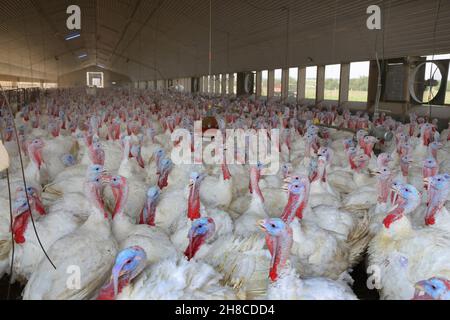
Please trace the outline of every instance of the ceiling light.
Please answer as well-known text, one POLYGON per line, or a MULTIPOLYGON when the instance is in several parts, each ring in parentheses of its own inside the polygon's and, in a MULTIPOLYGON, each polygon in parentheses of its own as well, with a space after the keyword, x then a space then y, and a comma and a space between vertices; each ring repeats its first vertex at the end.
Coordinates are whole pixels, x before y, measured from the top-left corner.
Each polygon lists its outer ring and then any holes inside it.
POLYGON ((87 57, 87 53, 82 53, 84 54, 81 54, 77 57, 80 59, 86 58, 87 57))
POLYGON ((73 33, 66 36, 65 39, 67 41, 80 37, 81 35, 78 31, 77 33, 73 33))

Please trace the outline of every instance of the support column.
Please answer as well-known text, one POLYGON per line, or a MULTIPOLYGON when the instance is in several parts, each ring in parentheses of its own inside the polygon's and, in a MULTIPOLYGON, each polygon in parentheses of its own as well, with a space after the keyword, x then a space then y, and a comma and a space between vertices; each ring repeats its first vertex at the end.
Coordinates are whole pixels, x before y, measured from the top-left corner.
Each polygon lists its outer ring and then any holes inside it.
POLYGON ((226 94, 226 87, 227 83, 226 74, 222 74, 221 77, 222 75, 221 84, 221 94, 224 95, 226 94))
POLYGON ((316 93, 316 103, 319 103, 323 101, 324 99, 324 95, 325 75, 325 66, 318 66, 317 69, 317 74, 316 93))
POLYGON ((378 87, 378 68, 376 60, 371 60, 370 65, 369 73, 368 86, 368 98, 366 110, 370 113, 373 113, 376 100, 377 91, 378 87))
POLYGON ((348 101, 349 89, 350 66, 350 64, 348 63, 344 63, 346 64, 341 64, 340 78, 339 99, 339 105, 348 101))
POLYGON ((304 67, 300 68, 299 66, 298 70, 297 87, 297 102, 298 102, 305 99, 306 78, 306 68, 304 67))
POLYGON ((289 90, 289 69, 282 69, 281 86, 281 98, 283 101, 287 99, 289 90))
POLYGON ((209 78, 209 88, 208 93, 214 93, 215 86, 214 85, 214 75, 210 75, 209 78))
POLYGON ((204 76, 200 77, 200 86, 201 90, 200 91, 201 93, 205 93, 206 91, 206 84, 207 86, 206 78, 207 77, 204 76))
POLYGON ((233 90, 234 86, 234 80, 235 82, 234 75, 235 74, 231 73, 229 74, 228 85, 228 90, 229 94, 234 94, 233 90))
POLYGON ((159 90, 163 90, 164 88, 164 82, 166 81, 162 80, 157 80, 157 89, 159 90))
POLYGON ((261 97, 262 87, 262 73, 261 71, 257 71, 256 74, 256 80, 255 78, 256 83, 256 87, 255 98, 257 99, 261 97))
POLYGON ((274 70, 268 70, 268 84, 267 93, 268 99, 272 98, 274 95, 274 70))
POLYGON ((216 75, 214 76, 215 82, 214 80, 215 84, 215 91, 214 91, 216 95, 220 95, 221 93, 221 86, 220 75, 216 75))

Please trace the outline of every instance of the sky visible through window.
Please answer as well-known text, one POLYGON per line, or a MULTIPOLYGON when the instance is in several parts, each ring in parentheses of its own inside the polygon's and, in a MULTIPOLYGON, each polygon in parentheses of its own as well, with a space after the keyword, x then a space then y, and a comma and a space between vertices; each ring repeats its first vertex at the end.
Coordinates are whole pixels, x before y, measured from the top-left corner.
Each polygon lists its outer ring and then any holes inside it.
POLYGON ((350 63, 350 72, 349 89, 348 100, 358 102, 367 102, 368 92, 368 81, 370 65, 370 61, 364 61, 360 62, 354 62, 350 63))
POLYGON ((306 70, 306 77, 305 98, 308 99, 315 99, 316 97, 316 87, 317 73, 317 69, 316 65, 311 67, 307 67, 306 70))

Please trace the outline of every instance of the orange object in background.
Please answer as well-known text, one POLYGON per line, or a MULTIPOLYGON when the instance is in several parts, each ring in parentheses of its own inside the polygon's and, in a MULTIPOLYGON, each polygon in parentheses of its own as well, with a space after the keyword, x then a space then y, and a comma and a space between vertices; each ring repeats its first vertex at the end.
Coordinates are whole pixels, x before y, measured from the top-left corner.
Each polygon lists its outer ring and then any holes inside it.
POLYGON ((209 129, 219 129, 217 120, 216 119, 214 116, 207 116, 202 119, 202 133, 209 129))

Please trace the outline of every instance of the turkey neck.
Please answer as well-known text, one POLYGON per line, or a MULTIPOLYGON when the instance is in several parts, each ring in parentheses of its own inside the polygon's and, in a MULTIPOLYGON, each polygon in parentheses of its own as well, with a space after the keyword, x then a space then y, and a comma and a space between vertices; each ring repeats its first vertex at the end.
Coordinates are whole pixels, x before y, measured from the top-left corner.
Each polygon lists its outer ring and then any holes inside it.
POLYGON ((112 189, 116 203, 113 211, 112 218, 114 219, 117 217, 115 216, 123 218, 124 216, 124 208, 126 203, 128 199, 128 192, 129 190, 128 185, 126 182, 122 182, 120 186, 121 187, 113 187, 112 189))
POLYGON ((29 147, 28 149, 28 153, 32 162, 37 168, 39 171, 43 163, 42 154, 42 149, 40 148, 29 147))
POLYGON ((392 177, 390 176, 388 177, 380 177, 378 180, 378 185, 377 183, 378 191, 378 203, 382 204, 387 203, 389 195, 389 189, 392 184, 392 177))
POLYGON ((318 169, 319 181, 326 182, 326 166, 327 164, 323 161, 319 161, 318 165, 318 169))
POLYGON ((125 141, 124 144, 122 158, 122 163, 127 162, 129 158, 130 152, 130 143, 129 141, 125 141))
POLYGON ((155 219, 156 211, 157 201, 152 199, 147 199, 145 204, 141 212, 140 217, 139 223, 142 224, 147 224, 151 226, 155 226, 155 219))
POLYGON ((80 228, 87 229, 93 229, 88 231, 94 234, 103 234, 109 236, 110 232, 109 217, 107 212, 105 211, 104 204, 101 193, 101 186, 96 186, 90 183, 87 183, 86 196, 90 201, 92 205, 92 212, 89 217, 86 221, 80 228))
POLYGON ((272 281, 277 281, 280 271, 284 268, 289 257, 293 242, 293 238, 292 229, 287 225, 283 233, 277 236, 273 236, 268 234, 266 236, 266 243, 270 252, 272 257, 271 261, 271 265, 270 269, 269 276, 272 281))
POLYGON ((264 203, 264 198, 260 189, 259 184, 260 176, 260 172, 257 168, 252 168, 250 172, 250 192, 252 195, 252 199, 260 199, 262 203, 263 201, 264 203))
POLYGON ((226 181, 230 179, 231 177, 231 175, 227 164, 225 158, 224 160, 224 164, 223 162, 221 166, 222 172, 223 180, 226 181))
POLYGON ((281 219, 288 224, 290 224, 296 216, 300 219, 304 218, 303 217, 303 211, 306 206, 306 198, 305 200, 306 195, 306 191, 299 194, 296 194, 292 192, 289 193, 288 203, 286 205, 282 214, 281 219))
POLYGON ((436 190, 433 186, 430 186, 428 191, 429 197, 429 201, 425 216, 425 225, 432 225, 436 224, 437 213, 440 213, 444 206, 449 194, 449 190, 441 191, 436 190))
POLYGON ((187 214, 188 219, 193 220, 200 218, 200 199, 199 188, 200 188, 199 184, 195 183, 194 184, 194 185, 190 187, 188 201, 188 216, 187 214))
POLYGON ((409 163, 404 161, 400 161, 400 166, 403 178, 404 177, 408 177, 409 173, 409 163))
POLYGON ((409 213, 414 210, 406 209, 407 205, 405 201, 401 199, 397 199, 396 204, 398 205, 395 209, 390 211, 387 215, 383 221, 383 233, 389 237, 393 239, 400 239, 408 235, 412 232, 412 228, 411 224, 408 219, 405 215, 409 213))

